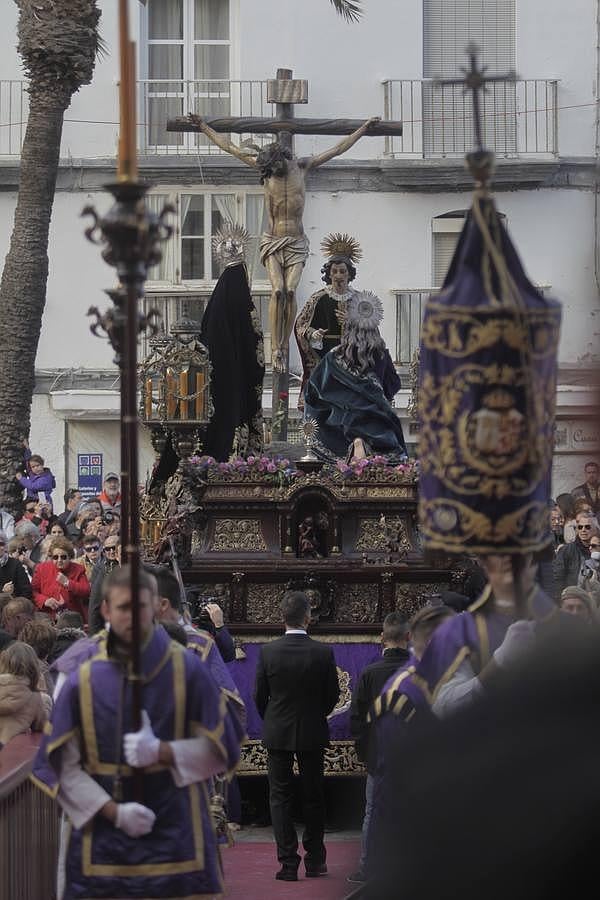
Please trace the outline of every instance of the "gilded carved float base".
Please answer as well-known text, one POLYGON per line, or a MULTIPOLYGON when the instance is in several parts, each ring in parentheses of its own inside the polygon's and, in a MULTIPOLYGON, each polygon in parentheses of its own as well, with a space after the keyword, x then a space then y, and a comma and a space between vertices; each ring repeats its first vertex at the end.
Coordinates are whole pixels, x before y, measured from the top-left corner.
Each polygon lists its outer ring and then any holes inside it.
MULTIPOLYGON (((365 775, 366 771, 362 763, 358 760, 353 741, 337 740, 339 741, 331 741, 325 752, 325 775, 329 777, 356 775, 365 775)), ((242 776, 258 776, 267 774, 267 751, 260 740, 250 740, 242 748, 241 760, 236 774, 242 776)), ((294 762, 294 773, 298 774, 297 766, 294 762)))

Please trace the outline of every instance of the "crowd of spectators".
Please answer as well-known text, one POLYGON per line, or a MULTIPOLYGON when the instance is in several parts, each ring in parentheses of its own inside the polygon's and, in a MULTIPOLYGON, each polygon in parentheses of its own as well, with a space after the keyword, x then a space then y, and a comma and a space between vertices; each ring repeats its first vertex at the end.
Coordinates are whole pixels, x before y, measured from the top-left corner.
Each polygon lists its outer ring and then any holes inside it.
POLYGON ((73 642, 86 635, 90 597, 99 596, 104 575, 120 563, 120 522, 121 502, 119 478, 116 473, 107 473, 101 495, 84 498, 77 488, 69 488, 64 495, 64 509, 57 513, 53 496, 56 485, 55 477, 41 456, 32 452, 24 439, 23 469, 15 477, 23 491, 21 506, 17 513, 0 508, 0 746, 20 732, 42 729, 50 709, 53 686, 52 664, 73 642))
POLYGON ((554 554, 549 575, 550 580, 544 585, 564 611, 581 616, 589 621, 598 620, 600 605, 600 525, 598 519, 600 508, 600 469, 596 462, 588 462, 585 466, 585 481, 570 493, 559 494, 550 506, 550 522, 554 543, 554 554))
MULTIPOLYGON (((5 509, 0 509, 0 691, 0 747, 17 734, 42 729, 52 706, 51 699, 60 665, 59 658, 78 640, 98 633, 105 625, 101 612, 102 586, 106 575, 121 565, 121 499, 119 476, 111 471, 105 476, 102 491, 98 496, 84 497, 77 488, 69 488, 64 494, 64 509, 57 514, 52 497, 56 480, 41 456, 32 453, 24 440, 24 466, 17 479, 23 490, 21 507, 15 515, 5 509)), ((233 641, 224 625, 222 609, 215 603, 205 603, 203 611, 206 621, 199 622, 200 627, 211 634, 224 661, 230 661, 236 656, 233 641)), ((179 584, 174 576, 157 568, 156 573, 165 601, 173 613, 166 627, 180 628, 182 643, 187 643, 179 584)))

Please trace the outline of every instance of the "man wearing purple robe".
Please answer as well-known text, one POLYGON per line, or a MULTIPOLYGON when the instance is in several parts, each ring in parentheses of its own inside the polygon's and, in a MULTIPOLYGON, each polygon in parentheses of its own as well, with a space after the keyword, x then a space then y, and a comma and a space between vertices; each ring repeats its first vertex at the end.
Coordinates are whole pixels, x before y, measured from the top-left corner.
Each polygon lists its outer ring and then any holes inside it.
POLYGON ((530 554, 522 559, 520 569, 520 579, 517 585, 511 555, 489 555, 480 559, 489 583, 479 598, 465 611, 444 624, 436 631, 417 666, 415 677, 436 716, 445 717, 471 702, 485 690, 486 680, 494 675, 498 668, 509 666, 533 645, 538 627, 559 614, 556 605, 534 581, 537 567, 530 554))
POLYGON ((410 623, 411 655, 407 662, 387 680, 380 694, 372 705, 368 714, 368 721, 374 729, 377 759, 373 779, 373 807, 371 827, 365 853, 366 862, 362 880, 366 880, 378 865, 378 854, 379 836, 387 823, 386 798, 389 787, 385 776, 394 763, 395 749, 403 738, 407 727, 414 728, 416 723, 432 715, 427 697, 418 681, 414 676, 417 664, 436 629, 455 614, 452 609, 442 604, 428 604, 416 613, 410 623))
POLYGON ((100 897, 118 899, 127 897, 162 898, 209 896, 223 892, 216 838, 208 807, 205 781, 214 774, 233 770, 239 758, 243 730, 199 656, 184 649, 153 622, 157 599, 156 580, 146 572, 140 572, 139 608, 142 637, 142 728, 133 732, 131 666, 132 616, 128 566, 110 574, 104 588, 103 613, 110 625, 107 638, 97 644, 98 652, 68 675, 56 699, 51 726, 40 747, 33 774, 34 781, 58 799, 72 826, 62 877, 59 866, 60 900, 100 897), (134 792, 133 768, 143 771, 141 802, 134 792))

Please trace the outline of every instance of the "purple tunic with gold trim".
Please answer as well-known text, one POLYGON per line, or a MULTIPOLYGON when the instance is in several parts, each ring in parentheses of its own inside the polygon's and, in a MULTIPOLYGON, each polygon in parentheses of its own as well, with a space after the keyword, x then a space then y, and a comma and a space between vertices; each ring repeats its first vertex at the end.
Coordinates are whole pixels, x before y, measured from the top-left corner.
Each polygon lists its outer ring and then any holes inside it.
MULTIPOLYGON (((71 829, 66 858, 66 890, 63 900, 82 900, 89 897, 188 898, 222 893, 222 880, 215 833, 208 806, 204 783, 178 788, 170 769, 157 764, 144 771, 143 803, 157 814, 152 833, 134 840, 99 814, 81 829, 71 829)), ((56 701, 49 733, 44 737, 34 768, 34 781, 56 796, 59 790, 60 748, 74 736, 79 742, 83 769, 118 802, 134 801, 132 771, 125 761, 122 749, 124 734, 134 730, 131 714, 131 684, 128 670, 107 655, 106 641, 100 641, 97 653, 70 674, 56 701)), ((154 733, 162 742, 206 736, 223 757, 224 769, 230 770, 237 764, 243 731, 201 659, 170 639, 163 628, 156 628, 142 655, 142 706, 148 712, 154 733)))
POLYGON ((227 698, 228 703, 239 717, 244 727, 246 722, 246 713, 245 706, 229 670, 226 665, 214 640, 207 632, 189 627, 185 627, 187 638, 187 648, 199 656, 206 663, 213 678, 227 698))
MULTIPOLYGON (((508 628, 516 616, 499 611, 495 606, 489 584, 479 599, 472 604, 468 610, 450 618, 436 629, 417 667, 414 679, 431 704, 434 702, 440 690, 452 677, 465 658, 469 658, 475 674, 479 673, 490 660, 494 652, 503 641, 508 628)), ((527 600, 527 617, 540 623, 557 615, 558 611, 555 604, 537 584, 527 600)))

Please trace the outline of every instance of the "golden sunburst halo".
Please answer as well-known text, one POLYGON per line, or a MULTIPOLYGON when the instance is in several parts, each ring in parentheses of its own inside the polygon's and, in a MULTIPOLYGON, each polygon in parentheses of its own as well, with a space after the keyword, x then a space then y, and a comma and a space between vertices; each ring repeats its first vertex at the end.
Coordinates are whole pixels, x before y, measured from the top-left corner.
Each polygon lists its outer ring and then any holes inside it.
POLYGON ((245 227, 239 223, 228 220, 226 220, 216 232, 212 239, 212 249, 215 257, 224 261, 234 257, 243 257, 250 239, 249 233, 245 227))
POLYGON ((349 259, 353 263, 361 259, 363 255, 361 247, 357 239, 347 233, 336 232, 332 232, 325 237, 321 243, 321 250, 327 259, 337 256, 343 256, 349 259))

